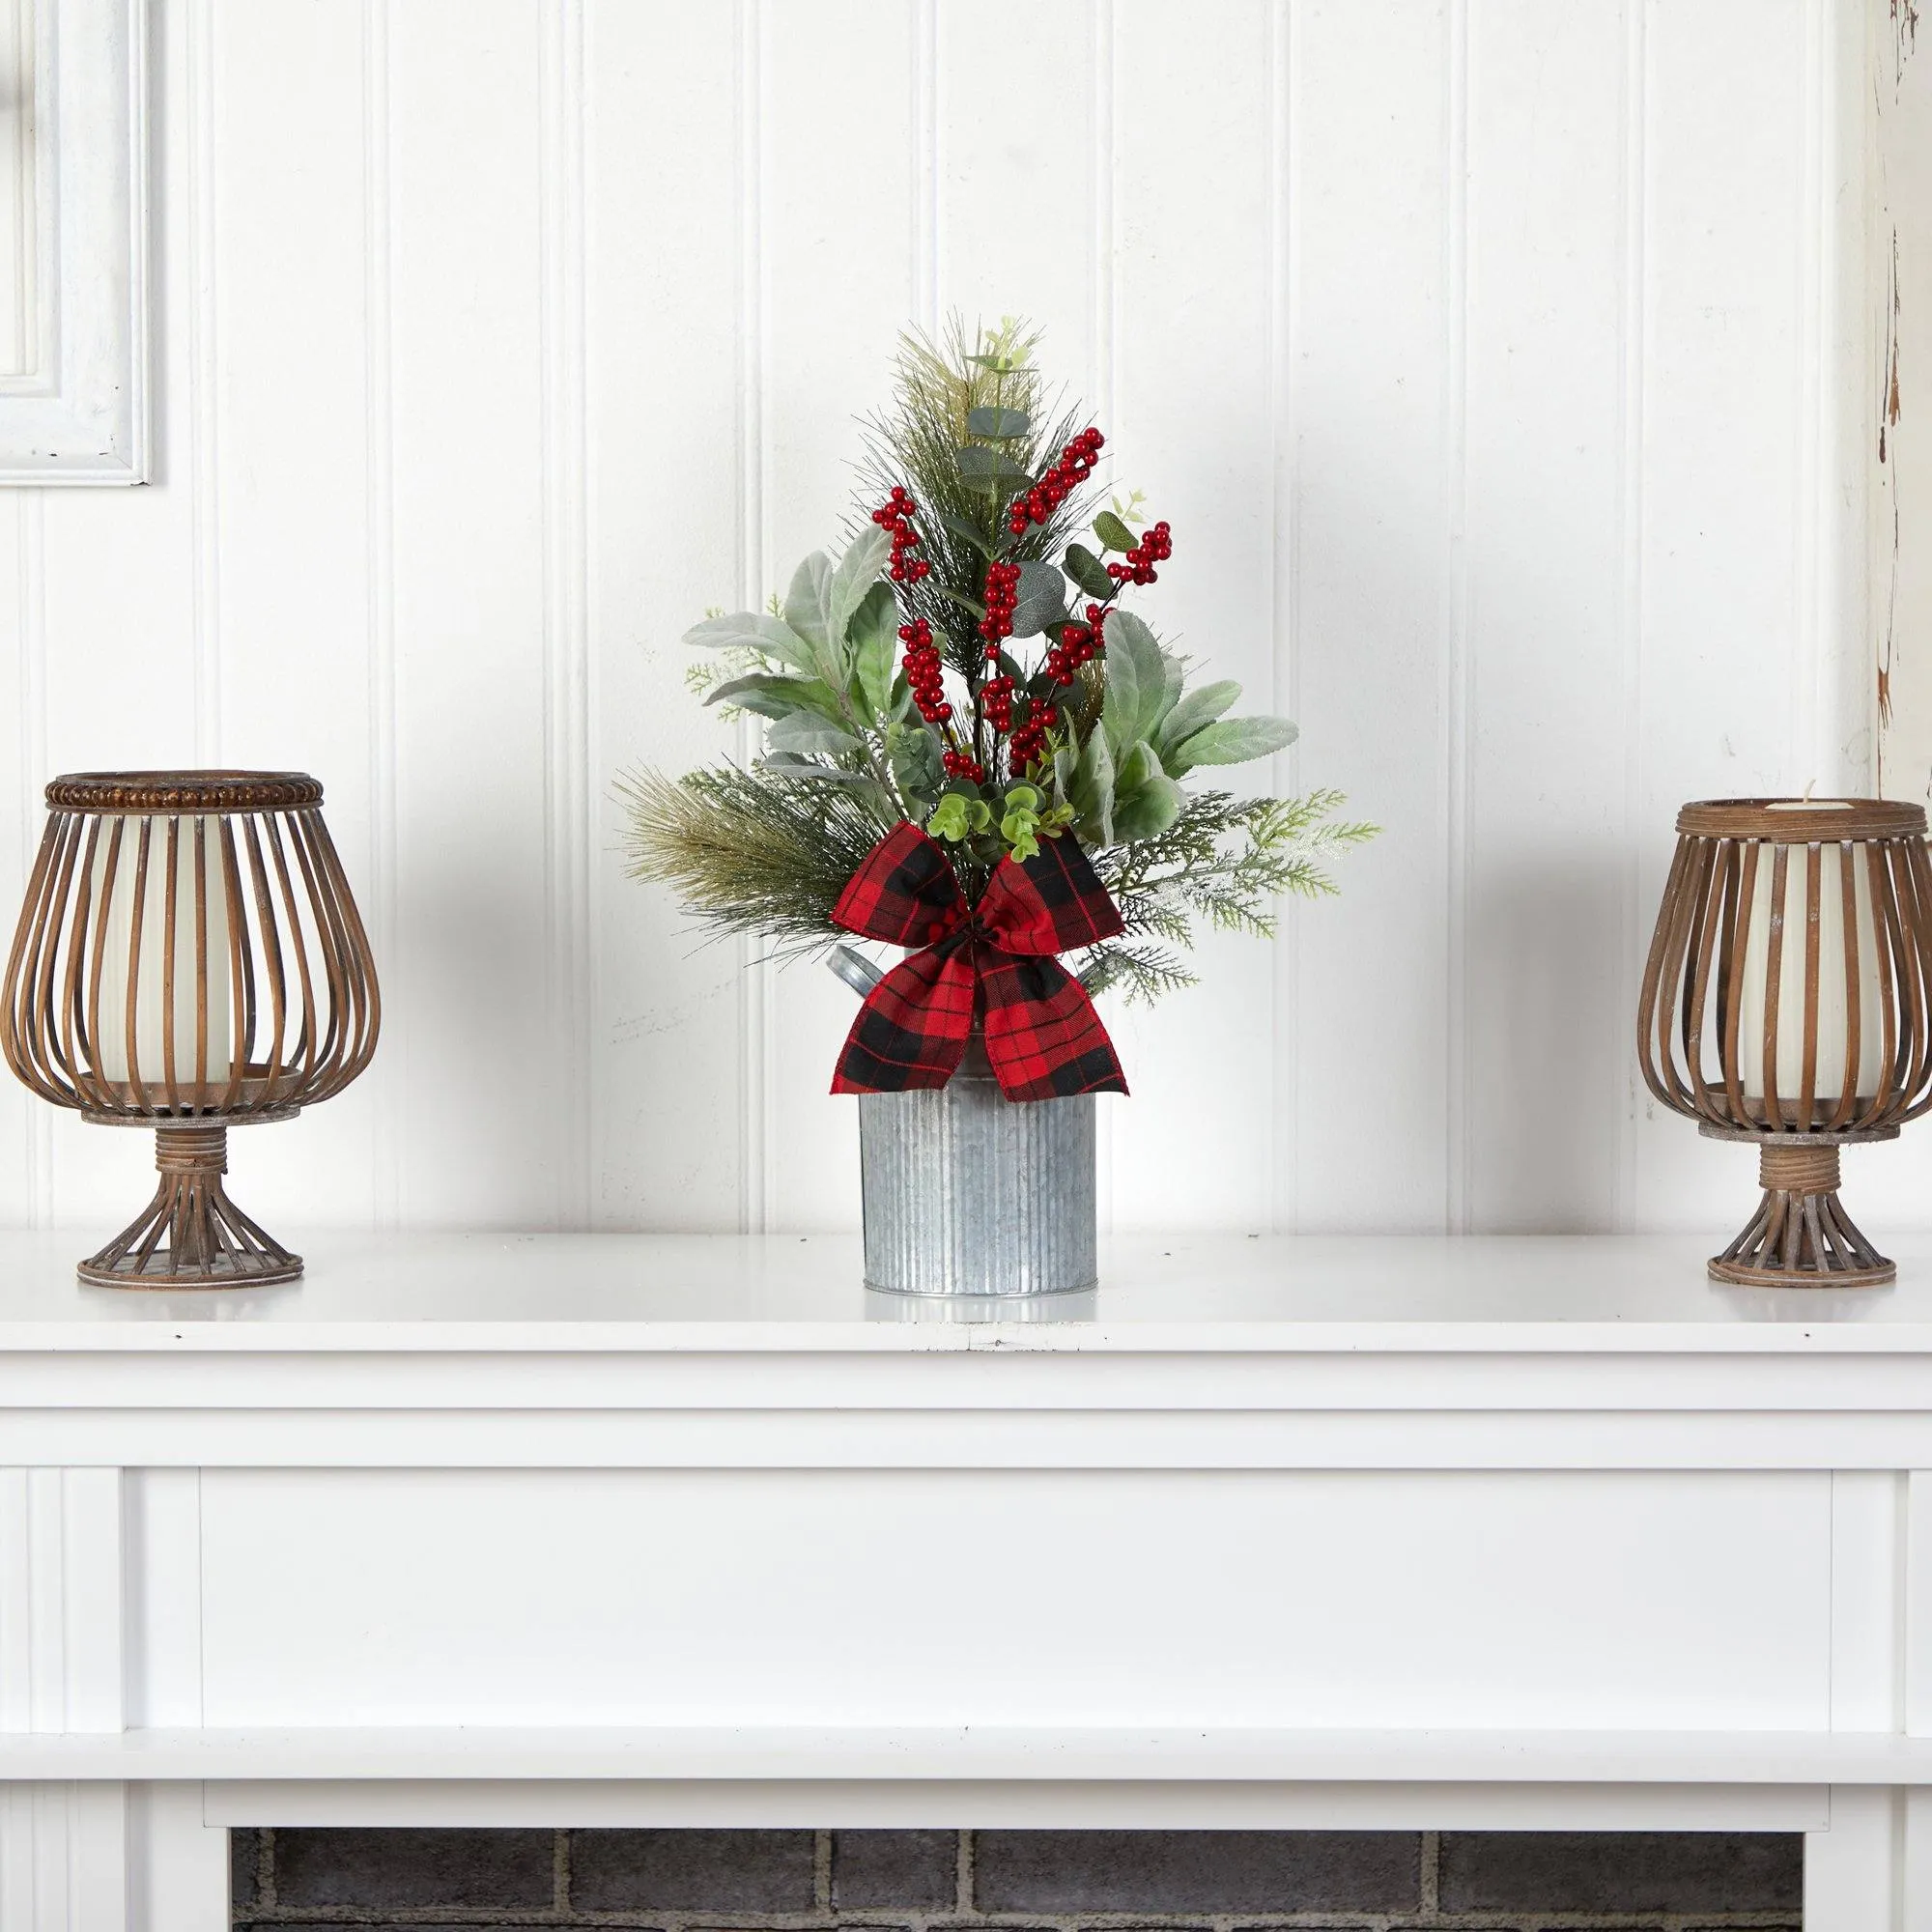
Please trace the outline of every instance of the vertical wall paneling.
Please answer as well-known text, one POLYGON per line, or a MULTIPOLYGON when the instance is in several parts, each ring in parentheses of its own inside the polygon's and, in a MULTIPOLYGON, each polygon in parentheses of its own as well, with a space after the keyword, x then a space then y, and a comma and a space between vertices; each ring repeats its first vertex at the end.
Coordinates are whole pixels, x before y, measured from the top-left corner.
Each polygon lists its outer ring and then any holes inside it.
MULTIPOLYGON (((1273 604, 1273 429, 1268 411, 1271 344, 1270 10, 1250 0, 1215 0, 1190 9, 1185 34, 1158 0, 1116 0, 1112 6, 1111 175, 1105 199, 1109 245, 1094 250, 1107 391, 1096 415, 1109 439, 1116 487, 1145 490, 1147 515, 1173 523, 1176 553, 1154 584, 1122 600, 1209 676, 1239 680, 1246 709, 1271 705, 1280 639, 1273 604)), ((1251 1048, 1269 1026, 1274 964, 1267 947, 1244 936, 1207 933, 1198 951, 1203 984, 1146 1009, 1106 1003, 1134 1097, 1102 1104, 1113 1121, 1113 1177, 1118 1225, 1265 1226, 1272 1213, 1274 1056, 1251 1048)), ((1198 774, 1198 783, 1249 792, 1266 784, 1267 766, 1198 774)))
MULTIPOLYGON (((823 1228, 856 1223, 855 1110, 824 1092, 852 996, 818 966, 756 966, 762 946, 704 945, 665 896, 622 877, 616 777, 751 754, 756 735, 693 703, 680 635, 704 609, 763 602, 810 549, 843 541, 861 415, 885 402, 899 326, 1026 313, 1044 327, 1043 358, 1110 436, 1112 478, 1175 524, 1177 555, 1142 607, 1164 635, 1303 726, 1295 751, 1232 784, 1339 785, 1383 836, 1343 862, 1340 899, 1286 908, 1277 943, 1211 937, 1201 987, 1142 1012, 1108 1004, 1136 1096, 1105 1109, 1106 1199, 1119 1227, 1724 1228, 1749 1205, 1748 1158, 1655 1114, 1631 1075, 1634 991, 1682 800, 1863 782, 1873 658, 1889 672, 1885 788, 1918 795, 1926 597, 1911 531, 1919 347, 1932 296, 1925 66, 1883 0, 1201 0, 1183 18, 1140 0, 1081 6, 533 0, 250 8, 180 0, 155 15, 156 483, 138 491, 17 492, 0 519, 0 678, 16 696, 0 806, 10 908, 29 867, 51 771, 217 759, 312 768, 379 948, 386 1029, 370 1077, 299 1123, 238 1140, 237 1187, 270 1222, 823 1228)), ((114 1224, 150 1185, 147 1137, 85 1127, 10 1091, 0 1109, 0 1220, 114 1224)), ((1932 1147, 1910 1137, 1858 1159, 1854 1193, 1874 1225, 1924 1224, 1932 1147)))
POLYGON ((552 1024, 547 1045, 555 1161, 553 1212, 561 1226, 585 1226, 592 1207, 596 1065, 589 1048, 592 905, 589 762, 590 670, 586 607, 584 221, 586 74, 583 60, 583 0, 545 0, 541 33, 541 229, 544 482, 545 1008, 552 1024))
POLYGON ((556 1216, 558 1099, 566 1081, 546 1002, 550 990, 544 433, 542 14, 538 0, 414 0, 390 12, 391 171, 398 884, 411 933, 389 994, 410 1012, 404 1132, 409 1149, 408 1213, 421 1222, 541 1227, 556 1216))
MULTIPOLYGON (((861 417, 886 405, 890 362, 898 331, 916 313, 916 265, 907 217, 919 192, 914 100, 906 83, 914 23, 910 9, 882 13, 868 0, 822 0, 810 9, 769 4, 764 10, 761 218, 768 368, 774 372, 764 402, 766 591, 782 590, 800 557, 820 547, 838 551, 865 519, 854 503, 861 417)), ((857 1104, 828 1093, 838 1045, 853 1017, 854 995, 818 962, 763 972, 771 982, 769 1198, 774 1226, 806 1230, 850 1226, 857 1194, 857 1104)), ((1038 119, 1036 94, 1016 76, 1045 71, 1028 66, 1025 48, 1006 47, 1000 96, 975 103, 982 138, 998 140, 1003 127, 1038 119)), ((1022 231, 1038 216, 1016 208, 1011 225, 1022 231)))
POLYGON ((596 106, 586 121, 587 618, 596 692, 591 782, 602 812, 593 858, 602 886, 592 1052, 596 1063, 597 1224, 728 1231, 740 1226, 746 1040, 739 1003, 754 990, 734 944, 700 944, 668 897, 620 876, 613 776, 651 763, 675 772, 737 753, 738 734, 691 699, 680 634, 707 607, 738 608, 757 591, 744 581, 741 488, 745 401, 740 216, 750 199, 739 192, 739 10, 594 6, 586 11, 584 61, 596 106), (673 64, 680 85, 660 85, 673 64))

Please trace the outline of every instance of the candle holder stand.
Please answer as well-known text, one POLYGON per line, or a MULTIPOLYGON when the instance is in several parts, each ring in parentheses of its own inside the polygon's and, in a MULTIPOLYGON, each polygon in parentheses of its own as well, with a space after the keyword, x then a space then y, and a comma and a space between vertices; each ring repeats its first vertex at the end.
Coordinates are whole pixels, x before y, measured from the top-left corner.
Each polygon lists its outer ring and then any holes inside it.
POLYGON ((1702 1123, 1705 1138, 1754 1143, 1759 1147, 1762 1198, 1755 1215, 1722 1253, 1711 1259, 1707 1267, 1713 1279, 1748 1287, 1883 1287, 1896 1281, 1896 1264, 1880 1254, 1846 1212, 1839 1199, 1841 1146, 1897 1139, 1898 1127, 1838 1134, 1785 1134, 1775 1137, 1702 1123))

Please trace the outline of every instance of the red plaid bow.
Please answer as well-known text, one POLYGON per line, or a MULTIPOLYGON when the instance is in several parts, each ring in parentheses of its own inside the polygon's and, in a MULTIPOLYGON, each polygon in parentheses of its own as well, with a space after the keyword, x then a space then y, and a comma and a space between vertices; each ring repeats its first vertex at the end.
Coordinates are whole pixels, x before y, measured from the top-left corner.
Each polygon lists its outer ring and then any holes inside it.
POLYGON ((1108 1036, 1085 989, 1050 955, 1118 935, 1123 928, 1120 913, 1070 834, 1042 841, 1037 855, 1022 864, 1004 857, 977 908, 969 908, 944 850, 921 829, 905 821, 880 841, 846 885, 832 918, 862 937, 921 949, 892 970, 867 996, 844 1044, 832 1091, 836 1094, 896 1092, 943 1087, 956 1069, 980 1007, 987 1055, 1007 1099, 1022 1101, 1127 1089, 1108 1036))

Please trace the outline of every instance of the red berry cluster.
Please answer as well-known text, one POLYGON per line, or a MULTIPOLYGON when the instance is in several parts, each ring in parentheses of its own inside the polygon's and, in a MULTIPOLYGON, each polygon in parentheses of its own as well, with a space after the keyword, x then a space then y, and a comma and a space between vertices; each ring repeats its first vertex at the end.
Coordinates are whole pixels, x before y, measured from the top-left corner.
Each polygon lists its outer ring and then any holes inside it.
POLYGON ((943 769, 949 776, 965 779, 977 784, 983 781, 985 777, 984 767, 968 752, 963 750, 949 750, 942 756, 943 769))
POLYGON ((1154 525, 1145 533, 1140 544, 1126 554, 1124 562, 1109 561, 1106 567, 1109 575, 1119 582, 1131 582, 1142 586, 1156 582, 1155 563, 1169 559, 1173 551, 1170 526, 1163 521, 1154 525))
POLYGON ((1006 733, 1011 729, 1015 680, 1009 675, 999 675, 988 680, 980 687, 980 700, 984 717, 997 732, 1006 733))
POLYGON ((1012 619, 1016 605, 1020 567, 1014 563, 992 562, 988 565, 984 595, 986 614, 978 629, 987 643, 986 655, 990 659, 998 658, 1000 641, 1011 635, 1012 619))
POLYGON ((1103 641, 1098 626, 1068 623, 1062 628, 1057 641, 1047 652, 1043 668, 1056 684, 1070 686, 1079 668, 1093 660, 1100 651, 1103 641))
POLYGON ((1053 716, 1053 708, 1035 699, 1029 699, 1027 713, 1018 725, 1011 728, 1009 744, 1009 769, 1014 775, 1022 774, 1043 761, 1046 752, 1046 731, 1053 716))
POLYGON ((891 533, 892 553, 889 576, 894 582, 916 582, 930 573, 930 565, 925 559, 907 554, 921 544, 921 538, 910 519, 918 513, 918 504, 902 486, 895 486, 887 502, 871 514, 871 521, 891 533))
POLYGON ((924 618, 920 618, 898 628, 898 636, 905 645, 903 664, 914 700, 923 717, 931 723, 943 724, 952 717, 952 706, 945 699, 941 657, 932 638, 931 626, 924 618))
POLYGON ((1009 509, 1009 528, 1015 536, 1024 532, 1030 524, 1044 525, 1060 505, 1093 471, 1105 440, 1097 429, 1088 428, 1073 439, 1062 452, 1056 464, 1034 486, 1014 498, 1009 509))

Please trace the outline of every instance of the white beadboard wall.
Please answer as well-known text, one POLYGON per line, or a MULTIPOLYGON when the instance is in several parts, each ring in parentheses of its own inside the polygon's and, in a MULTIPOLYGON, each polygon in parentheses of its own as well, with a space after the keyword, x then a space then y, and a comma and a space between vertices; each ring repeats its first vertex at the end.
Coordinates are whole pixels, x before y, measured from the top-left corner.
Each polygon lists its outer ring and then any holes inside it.
MULTIPOLYGON (((824 1093, 852 999, 818 967, 746 974, 740 948, 696 945, 669 903, 621 877, 611 780, 636 761, 683 767, 737 744, 686 696, 679 632, 708 605, 758 601, 838 526, 859 414, 880 403, 899 324, 1024 310, 1178 542, 1149 614, 1304 730, 1279 784, 1339 783, 1386 833, 1348 864, 1341 899, 1289 912, 1278 944, 1208 944, 1202 987, 1149 1013, 1110 1013, 1137 1097, 1103 1104, 1103 1195, 1114 1226, 1393 1231, 1700 1228, 1727 1236, 1752 1198, 1751 1162, 1642 1103, 1629 1042, 1638 972, 1682 799, 1869 782, 1862 500, 1868 409, 1859 110, 1886 0, 156 0, 158 484, 0 497, 0 657, 18 702, 0 755, 0 895, 15 898, 49 773, 91 766, 231 763, 313 770, 374 931, 387 1000, 383 1049, 362 1084, 296 1124, 236 1136, 236 1190, 268 1223, 819 1230, 857 1222, 855 1109, 824 1093)), ((118 1224, 146 1191, 147 1139, 85 1126, 0 1096, 0 1222, 118 1224)), ((1853 1162, 1852 1207, 1876 1228, 1932 1219, 1932 1129, 1853 1162)))

